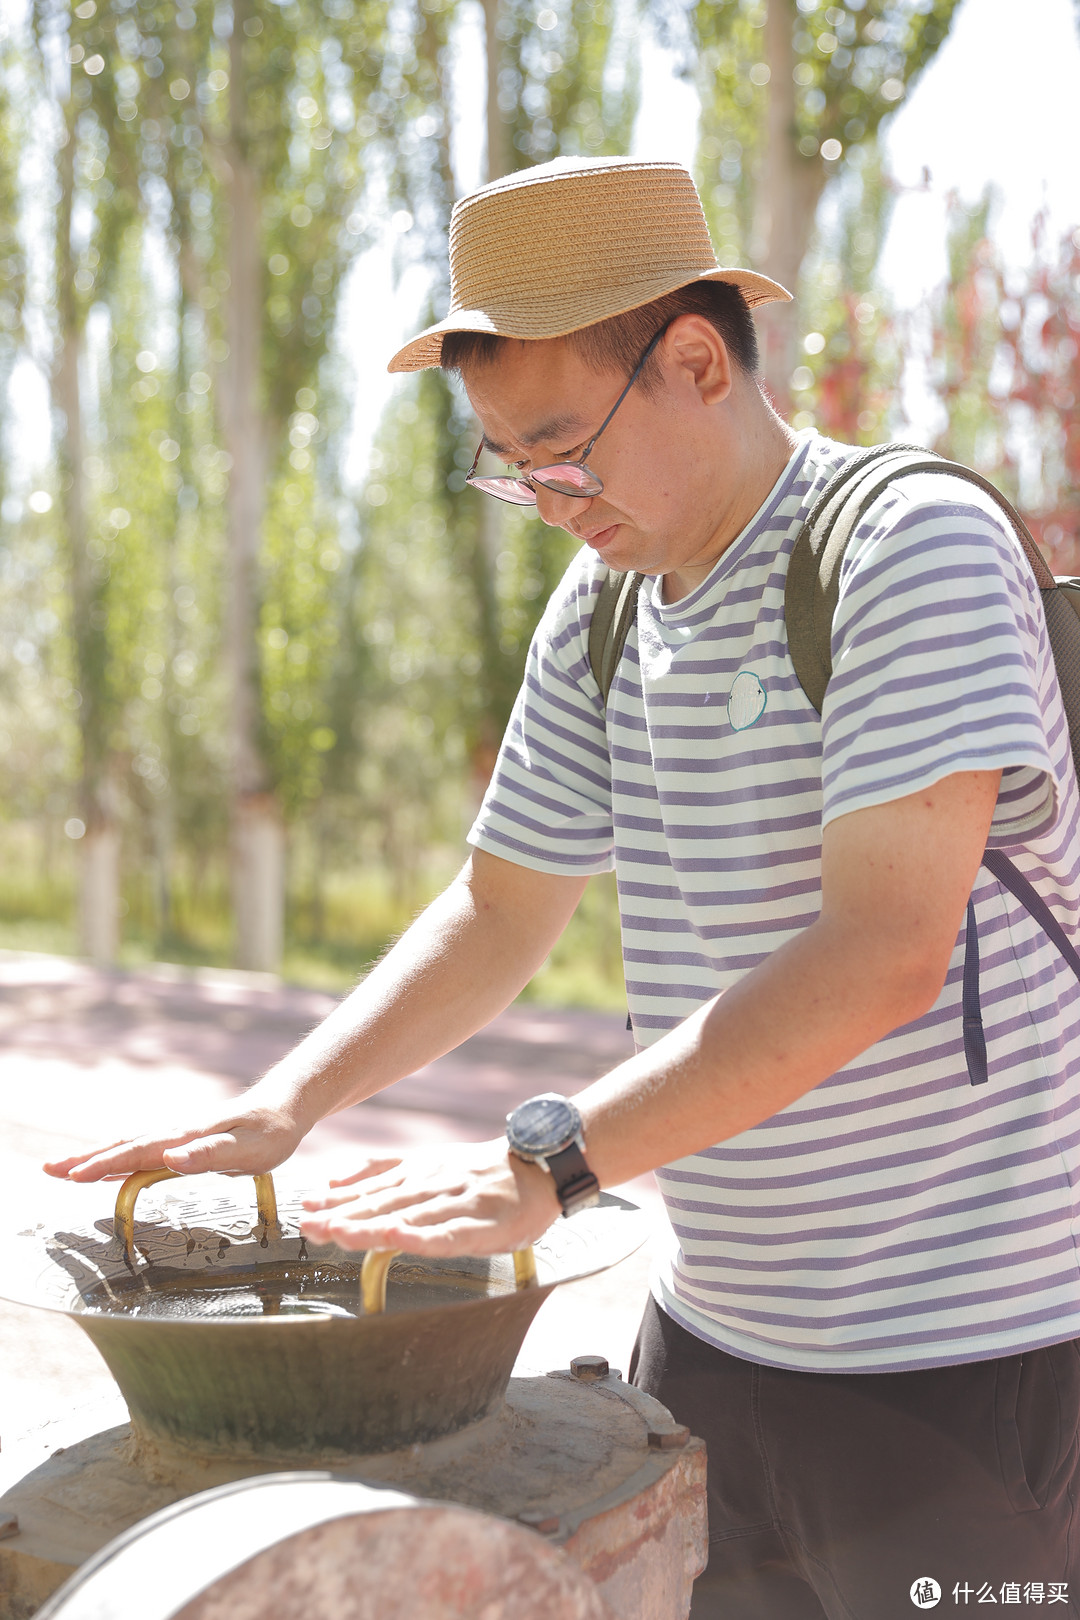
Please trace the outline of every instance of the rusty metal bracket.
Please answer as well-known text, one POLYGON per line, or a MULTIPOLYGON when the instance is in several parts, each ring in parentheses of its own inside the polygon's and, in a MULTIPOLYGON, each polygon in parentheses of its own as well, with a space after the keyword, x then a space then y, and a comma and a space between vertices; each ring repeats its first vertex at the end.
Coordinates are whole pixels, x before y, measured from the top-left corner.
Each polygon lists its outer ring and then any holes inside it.
POLYGON ((362 1263, 360 1288, 364 1315, 380 1314, 385 1311, 387 1278, 391 1263, 401 1251, 397 1250, 368 1250, 362 1263))
MULTIPOLYGON (((123 1241, 126 1257, 132 1266, 135 1262, 134 1227, 135 1205, 140 1192, 151 1185, 169 1179, 179 1179, 182 1173, 163 1167, 155 1170, 134 1173, 122 1183, 117 1196, 114 1217, 114 1235, 123 1241)), ((254 1174, 258 1218, 268 1233, 278 1227, 277 1200, 271 1173, 254 1174)))
POLYGON ((538 1285, 538 1278, 534 1251, 531 1244, 521 1249, 513 1252, 513 1260, 516 1286, 518 1290, 534 1287, 538 1285))
MULTIPOLYGON (((365 1255, 361 1268, 361 1298, 365 1315, 375 1315, 385 1312, 387 1280, 391 1263, 401 1250, 370 1250, 365 1255)), ((513 1252, 513 1259, 516 1289, 521 1290, 538 1286, 538 1278, 534 1251, 531 1245, 513 1252)))

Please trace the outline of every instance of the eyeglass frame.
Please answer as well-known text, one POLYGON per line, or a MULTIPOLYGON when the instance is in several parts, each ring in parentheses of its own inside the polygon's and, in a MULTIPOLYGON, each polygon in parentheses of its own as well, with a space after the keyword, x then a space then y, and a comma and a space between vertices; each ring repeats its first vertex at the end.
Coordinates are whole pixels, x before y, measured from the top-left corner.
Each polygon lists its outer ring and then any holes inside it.
POLYGON ((536 505, 535 482, 554 493, 574 499, 591 499, 603 492, 604 482, 586 463, 596 444, 640 376, 647 362, 670 325, 670 321, 659 328, 654 334, 620 394, 599 428, 585 446, 579 458, 548 464, 527 475, 497 475, 503 483, 512 484, 532 496, 531 500, 516 500, 512 494, 503 494, 484 487, 483 482, 475 477, 476 469, 487 439, 481 438, 464 483, 493 498, 517 505, 536 505), (597 487, 587 491, 557 490, 543 480, 542 474, 554 472, 563 467, 581 468, 588 472, 597 487))

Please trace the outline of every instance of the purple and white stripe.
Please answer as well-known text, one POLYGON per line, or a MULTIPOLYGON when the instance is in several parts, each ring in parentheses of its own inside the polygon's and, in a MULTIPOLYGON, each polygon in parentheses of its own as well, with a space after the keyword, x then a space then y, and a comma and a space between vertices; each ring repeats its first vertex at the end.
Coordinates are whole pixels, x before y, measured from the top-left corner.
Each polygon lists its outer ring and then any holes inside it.
MULTIPOLYGON (((894 485, 868 511, 845 560, 833 645, 835 671, 820 721, 800 688, 787 650, 783 605, 787 557, 803 519, 848 448, 808 437, 755 517, 696 592, 671 605, 646 587, 605 715, 586 656, 588 623, 602 571, 590 552, 576 558, 543 618, 490 791, 470 838, 477 846, 543 872, 617 870, 629 1006, 639 1044, 652 1042, 811 923, 820 909, 821 828, 835 817, 915 792, 958 770, 1004 769, 992 838, 1032 880, 1072 936, 1080 922, 1080 809, 1064 717, 1035 585, 1011 533, 981 493, 937 475, 894 485)), ((975 888, 990 1084, 973 1090, 965 1068, 960 1011, 964 929, 937 1005, 758 1127, 659 1170, 673 1237, 656 1285, 662 1305, 700 1337, 754 1361, 809 1370, 889 1370, 996 1356, 1080 1335, 1080 1270, 1076 1250, 1080 1125, 1080 985, 1036 923, 985 870, 975 888)))

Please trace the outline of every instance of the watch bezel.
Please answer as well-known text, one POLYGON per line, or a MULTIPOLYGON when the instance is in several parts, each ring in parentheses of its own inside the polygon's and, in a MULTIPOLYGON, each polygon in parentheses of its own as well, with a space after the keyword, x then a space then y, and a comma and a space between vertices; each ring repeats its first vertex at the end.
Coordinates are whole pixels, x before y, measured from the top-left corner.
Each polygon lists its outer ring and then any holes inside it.
POLYGON ((542 1093, 523 1102, 507 1115, 507 1139, 511 1151, 521 1157, 534 1162, 545 1161, 580 1139, 582 1128, 581 1116, 573 1102, 558 1093, 542 1093), (565 1121, 558 1119, 559 1131, 554 1130, 555 1120, 545 1132, 524 1117, 527 1110, 535 1110, 538 1105, 548 1105, 565 1113, 565 1121), (530 1134, 524 1134, 527 1127, 530 1134))

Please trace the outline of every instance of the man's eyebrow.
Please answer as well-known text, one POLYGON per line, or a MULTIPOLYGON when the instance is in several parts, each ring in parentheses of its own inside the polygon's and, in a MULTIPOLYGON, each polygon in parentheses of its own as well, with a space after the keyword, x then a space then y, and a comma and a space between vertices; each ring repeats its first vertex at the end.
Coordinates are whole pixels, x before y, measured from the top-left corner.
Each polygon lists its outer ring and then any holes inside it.
MULTIPOLYGON (((523 434, 519 442, 526 447, 545 442, 556 442, 571 436, 574 444, 580 442, 578 437, 587 425, 580 416, 565 413, 544 420, 535 426, 530 432, 523 434)), ((485 434, 483 442, 487 449, 504 458, 512 458, 513 452, 510 447, 500 444, 485 434)))

